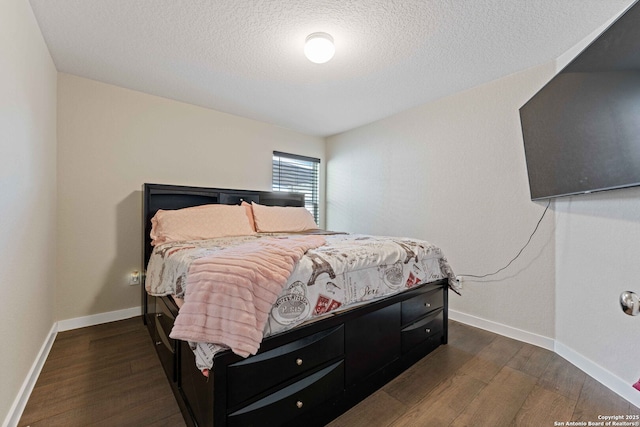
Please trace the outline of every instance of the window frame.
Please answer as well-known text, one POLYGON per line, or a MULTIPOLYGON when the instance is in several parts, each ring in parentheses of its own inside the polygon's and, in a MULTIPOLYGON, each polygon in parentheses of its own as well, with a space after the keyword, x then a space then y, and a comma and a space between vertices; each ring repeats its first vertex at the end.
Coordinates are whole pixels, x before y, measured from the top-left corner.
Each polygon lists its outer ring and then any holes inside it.
POLYGON ((277 151, 273 151, 272 156, 272 191, 279 191, 301 193, 305 194, 305 206, 313 216, 316 224, 319 224, 320 216, 320 165, 321 159, 312 157, 277 151), (289 177, 284 177, 282 172, 288 172, 289 177))

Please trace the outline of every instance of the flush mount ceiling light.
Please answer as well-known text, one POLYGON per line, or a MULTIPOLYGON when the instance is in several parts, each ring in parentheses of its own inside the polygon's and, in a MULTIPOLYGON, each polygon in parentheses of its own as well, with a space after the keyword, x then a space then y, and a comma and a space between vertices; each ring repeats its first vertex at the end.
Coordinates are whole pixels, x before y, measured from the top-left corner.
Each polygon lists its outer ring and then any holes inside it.
POLYGON ((317 32, 309 35, 306 39, 304 51, 306 57, 312 62, 320 64, 328 61, 335 55, 335 49, 332 36, 323 32, 317 32))

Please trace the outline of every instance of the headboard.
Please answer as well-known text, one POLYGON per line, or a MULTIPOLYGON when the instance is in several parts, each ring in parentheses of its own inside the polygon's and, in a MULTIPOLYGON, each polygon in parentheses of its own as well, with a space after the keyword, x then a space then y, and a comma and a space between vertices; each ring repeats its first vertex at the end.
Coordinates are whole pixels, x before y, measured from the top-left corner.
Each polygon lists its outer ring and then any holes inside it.
POLYGON ((152 251, 150 235, 151 229, 151 219, 159 209, 171 210, 207 204, 239 204, 243 201, 259 203, 263 205, 276 206, 305 206, 305 195, 300 193, 257 191, 211 188, 156 184, 145 183, 143 187, 143 270, 144 272, 152 251))

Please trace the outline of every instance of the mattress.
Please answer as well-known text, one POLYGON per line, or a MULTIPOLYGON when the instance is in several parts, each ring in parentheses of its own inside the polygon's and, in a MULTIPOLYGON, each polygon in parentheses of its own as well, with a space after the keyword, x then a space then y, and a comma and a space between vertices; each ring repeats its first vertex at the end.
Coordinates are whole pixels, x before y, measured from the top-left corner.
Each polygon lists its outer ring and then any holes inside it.
MULTIPOLYGON (((264 337, 275 335, 305 323, 391 295, 402 292, 419 284, 447 278, 451 287, 455 285, 455 276, 440 248, 424 240, 352 234, 330 234, 325 236, 326 244, 318 248, 309 250, 298 262, 273 306, 264 331, 264 337)), ((155 296, 171 295, 179 301, 185 294, 189 267, 194 260, 214 254, 223 249, 271 236, 257 235, 194 241, 166 243, 155 247, 149 262, 145 285, 148 293, 155 296)), ((212 367, 214 354, 227 348, 219 343, 190 343, 199 369, 206 370, 212 367)))

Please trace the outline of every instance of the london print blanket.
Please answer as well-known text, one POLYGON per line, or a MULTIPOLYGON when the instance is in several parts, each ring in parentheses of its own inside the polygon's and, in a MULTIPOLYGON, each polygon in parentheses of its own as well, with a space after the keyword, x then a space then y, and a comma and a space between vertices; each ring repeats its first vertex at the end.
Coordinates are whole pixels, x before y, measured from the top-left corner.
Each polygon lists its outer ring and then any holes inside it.
POLYGON ((230 347, 235 354, 245 357, 256 353, 263 338, 263 331, 272 307, 298 261, 307 250, 321 246, 326 242, 322 236, 298 236, 296 237, 279 237, 266 238, 221 250, 194 261, 189 268, 184 302, 175 321, 170 337, 187 341, 218 343, 230 347))
MULTIPOLYGON (((419 284, 446 278, 451 288, 457 292, 454 274, 440 248, 424 240, 351 234, 325 235, 326 244, 310 250, 300 259, 274 303, 263 332, 264 337, 281 333, 311 319, 329 315, 350 307, 406 290, 419 284)), ((268 238, 269 236, 258 235, 231 238, 169 243, 156 246, 149 262, 145 283, 148 292, 155 296, 170 295, 182 299, 189 282, 189 266, 197 260, 221 250, 268 238)), ((194 352, 197 366, 203 371, 212 367, 214 354, 227 348, 218 342, 189 342, 194 352)))

